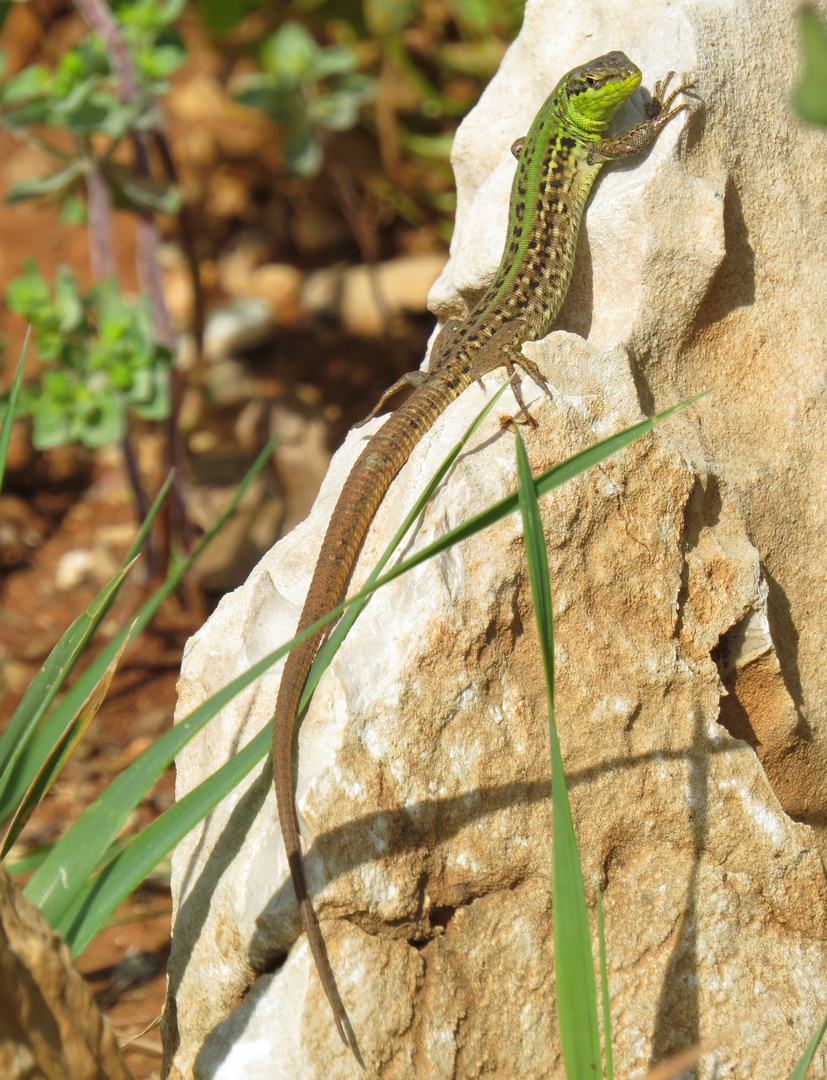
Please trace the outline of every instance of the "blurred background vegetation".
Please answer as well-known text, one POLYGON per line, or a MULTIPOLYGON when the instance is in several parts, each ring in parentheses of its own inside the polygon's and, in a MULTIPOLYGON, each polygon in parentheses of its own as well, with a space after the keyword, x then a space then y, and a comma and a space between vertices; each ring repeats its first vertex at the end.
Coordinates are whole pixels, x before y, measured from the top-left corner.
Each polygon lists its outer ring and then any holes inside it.
MULTIPOLYGON (((117 448, 139 517, 171 465, 179 467, 165 534, 148 552, 151 572, 160 571, 171 549, 186 549, 215 509, 214 479, 226 490, 272 431, 314 443, 319 458, 297 485, 279 475, 278 454, 269 492, 281 503, 260 508, 268 522, 245 553, 201 572, 213 595, 242 580, 254 559, 305 514, 330 452, 386 384, 419 363, 430 323, 424 301, 446 255, 455 201, 449 154, 456 126, 476 101, 521 24, 522 0, 296 0, 291 4, 121 0, 109 7, 105 1, 1 3, 3 68, 0 102, 6 204, 0 222, 5 241, 0 266, 3 342, 14 357, 26 322, 33 326, 33 341, 18 413, 28 417, 28 436, 34 453, 74 447, 60 457, 61 485, 77 465, 81 487, 95 470, 94 451, 117 448)), ((8 486, 15 491, 17 461, 13 454, 8 486)))
MULTIPOLYGON (((140 559, 121 586, 78 668, 109 647, 153 589, 224 512, 257 454, 274 434, 278 440, 270 462, 248 486, 232 518, 121 658, 105 700, 28 823, 5 865, 22 880, 87 805, 170 728, 182 648, 223 593, 242 582, 263 552, 307 514, 335 447, 392 381, 421 362, 434 319, 426 310, 427 292, 446 261, 456 198, 449 156, 455 130, 492 76, 521 23, 523 0, 297 0, 278 3, 165 0, 0 1, 0 333, 5 391, 11 384, 27 323, 32 327, 0 501, 0 731, 66 628, 117 573, 149 505, 174 465, 174 486, 140 559)), ((169 930, 168 881, 161 866, 87 949, 80 962, 119 1035, 132 1035, 161 1011, 169 930)), ((174 801, 171 769, 129 816, 121 841, 144 831, 174 801)), ((158 1075, 158 1036, 154 1031, 130 1047, 126 1057, 135 1077, 158 1075)))

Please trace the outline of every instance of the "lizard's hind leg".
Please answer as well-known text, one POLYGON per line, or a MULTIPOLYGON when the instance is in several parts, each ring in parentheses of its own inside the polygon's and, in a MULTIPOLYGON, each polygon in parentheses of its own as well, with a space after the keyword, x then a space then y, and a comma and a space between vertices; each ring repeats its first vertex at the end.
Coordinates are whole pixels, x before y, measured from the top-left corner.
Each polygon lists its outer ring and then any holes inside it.
MULTIPOLYGON (((517 367, 527 374, 543 392, 550 393, 547 382, 534 361, 523 355, 520 346, 523 339, 519 330, 513 323, 500 327, 489 340, 479 350, 472 366, 472 377, 478 381, 486 374, 500 366, 505 366, 508 376, 513 376, 517 367)), ((520 410, 532 426, 536 426, 536 422, 529 412, 523 400, 519 382, 514 381, 512 388, 520 410)))
POLYGON ((354 425, 355 428, 363 426, 377 415, 388 400, 407 387, 411 392, 423 384, 428 379, 428 373, 417 370, 405 374, 383 393, 379 401, 364 419, 354 425))

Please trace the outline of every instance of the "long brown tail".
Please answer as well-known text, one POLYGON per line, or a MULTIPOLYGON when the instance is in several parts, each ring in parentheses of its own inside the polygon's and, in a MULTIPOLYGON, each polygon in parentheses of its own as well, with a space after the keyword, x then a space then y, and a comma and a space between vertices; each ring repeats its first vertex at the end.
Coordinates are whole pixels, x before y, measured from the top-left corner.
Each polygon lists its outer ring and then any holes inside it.
POLYGON ((345 1030, 347 1019, 336 985, 316 915, 308 894, 303 867, 292 779, 292 754, 295 723, 278 723, 281 717, 295 718, 301 693, 316 650, 324 632, 320 631, 290 653, 286 661, 278 696, 273 736, 273 769, 279 819, 291 876, 310 950, 324 990, 332 1008, 337 1029, 345 1045, 351 1045, 345 1030))
MULTIPOLYGON (((309 587, 298 630, 305 629, 337 605, 355 564, 357 553, 381 499, 420 438, 449 403, 467 386, 471 376, 452 376, 444 381, 435 376, 414 392, 370 440, 350 472, 333 511, 309 587)), ((324 633, 322 629, 293 650, 287 657, 278 693, 273 723, 273 771, 279 818, 290 871, 311 953, 333 1012, 339 1035, 358 1057, 358 1050, 337 990, 316 915, 309 898, 304 874, 292 777, 293 746, 298 705, 313 658, 324 633)))

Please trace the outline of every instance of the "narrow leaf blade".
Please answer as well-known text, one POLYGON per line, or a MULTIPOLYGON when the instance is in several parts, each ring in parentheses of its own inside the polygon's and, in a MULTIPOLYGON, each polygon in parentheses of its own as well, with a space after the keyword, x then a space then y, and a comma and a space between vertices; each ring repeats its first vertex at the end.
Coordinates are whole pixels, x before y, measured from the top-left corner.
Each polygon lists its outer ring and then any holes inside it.
POLYGON ((72 751, 85 733, 102 704, 121 657, 128 643, 128 637, 86 700, 67 726, 66 730, 46 758, 34 777, 9 826, 0 851, 0 859, 6 855, 36 808, 56 779, 72 751))
POLYGON ((603 1012, 603 1042, 606 1080, 613 1080, 613 1059, 611 1017, 605 939, 605 932, 601 889, 597 889, 597 908, 599 956, 601 979, 601 992, 603 1012))
MULTIPOLYGON (((127 624, 90 664, 67 693, 61 703, 33 735, 25 747, 5 788, 0 787, 0 820, 7 815, 23 795, 44 758, 51 750, 66 725, 66 715, 73 715, 91 692, 121 646, 131 628, 127 624)), ((139 636, 157 612, 164 600, 174 591, 193 564, 234 511, 249 486, 268 459, 276 438, 268 442, 241 483, 229 504, 195 546, 189 557, 169 572, 165 581, 139 610, 134 622, 134 637, 139 636)), ((160 504, 157 498, 153 508, 160 504)))
POLYGON ((588 915, 579 857, 554 716, 554 659, 552 605, 545 541, 537 501, 538 487, 533 479, 522 439, 517 430, 516 443, 519 485, 518 494, 524 529, 527 561, 547 686, 552 784, 553 830, 552 900, 557 1008, 561 1046, 567 1080, 594 1080, 598 1073, 601 1056, 597 1012, 597 998, 588 915))
POLYGON ((84 950, 119 904, 132 892, 166 854, 221 801, 268 752, 273 731, 269 724, 223 766, 158 818, 109 863, 82 891, 57 927, 76 957, 84 950))
POLYGON ((36 738, 38 725, 74 667, 119 589, 129 568, 129 564, 118 572, 98 594, 83 614, 77 618, 61 638, 46 660, 21 700, 0 740, 0 820, 7 816, 29 785, 35 774, 57 739, 57 729, 48 746, 42 745, 27 775, 21 769, 22 760, 36 738))
POLYGON ((25 335, 15 375, 9 395, 6 411, 0 431, 0 490, 2 490, 5 469, 15 413, 21 385, 26 353, 32 326, 28 326, 25 335))

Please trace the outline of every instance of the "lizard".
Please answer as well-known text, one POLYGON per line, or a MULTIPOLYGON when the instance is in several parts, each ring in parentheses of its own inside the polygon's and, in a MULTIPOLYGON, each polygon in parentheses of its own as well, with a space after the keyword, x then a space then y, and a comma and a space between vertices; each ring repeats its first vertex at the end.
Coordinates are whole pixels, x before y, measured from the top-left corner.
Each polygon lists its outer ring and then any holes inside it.
MULTIPOLYGON (((500 264, 492 281, 466 319, 446 321, 434 343, 427 372, 409 372, 385 393, 371 416, 405 384, 414 390, 368 441, 345 481, 325 533, 298 625, 297 634, 330 611, 339 602, 376 509, 415 445, 438 417, 470 384, 501 365, 512 375, 516 365, 544 389, 545 381, 534 363, 521 354, 522 343, 546 336, 558 314, 571 278, 580 224, 589 192, 603 164, 635 154, 652 145, 662 127, 689 105, 685 102, 673 107, 676 97, 695 86, 684 81, 666 97, 674 71, 657 83, 644 120, 622 135, 606 137, 606 127, 617 109, 634 93, 643 78, 640 69, 621 52, 612 51, 566 73, 545 101, 525 137, 516 140, 511 149, 518 162, 511 192, 507 238, 500 264)), ((304 874, 293 783, 293 752, 299 699, 324 630, 320 630, 289 652, 281 678, 273 720, 273 773, 279 819, 290 872, 309 947, 342 1041, 358 1053, 336 985, 304 874)))

